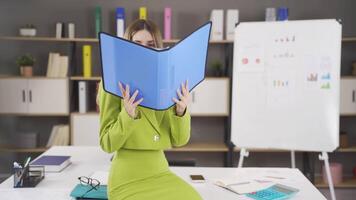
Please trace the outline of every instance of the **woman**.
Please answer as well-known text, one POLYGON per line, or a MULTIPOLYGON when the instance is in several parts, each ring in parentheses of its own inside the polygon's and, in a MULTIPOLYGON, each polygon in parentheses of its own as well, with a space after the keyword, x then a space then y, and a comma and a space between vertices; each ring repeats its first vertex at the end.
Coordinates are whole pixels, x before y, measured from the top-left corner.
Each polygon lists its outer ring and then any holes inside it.
MULTIPOLYGON (((139 106, 143 99, 136 99, 138 92, 137 90, 130 97, 130 89, 129 85, 118 84, 123 97, 122 99, 105 92, 101 82, 99 88, 98 97, 100 112, 100 144, 102 149, 106 152, 110 153, 115 152, 109 175, 108 186, 108 195, 109 199, 120 199, 131 200, 168 199, 172 200, 177 199, 201 199, 200 195, 187 183, 171 172, 164 154, 163 150, 176 146, 182 146, 186 144, 190 137, 190 116, 187 110, 187 106, 190 101, 190 94, 188 88, 188 81, 177 90, 178 98, 171 99, 177 104, 166 111, 156 111, 139 106)), ((163 48, 162 41, 160 32, 156 25, 148 20, 137 20, 130 25, 127 29, 124 37, 142 45, 154 48, 163 48)))

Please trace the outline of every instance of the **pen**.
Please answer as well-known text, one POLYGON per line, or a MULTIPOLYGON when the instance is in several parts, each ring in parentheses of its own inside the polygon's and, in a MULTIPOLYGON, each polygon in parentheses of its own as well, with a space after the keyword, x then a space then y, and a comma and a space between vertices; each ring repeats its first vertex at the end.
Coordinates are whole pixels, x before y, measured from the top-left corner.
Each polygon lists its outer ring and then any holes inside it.
POLYGON ((26 168, 29 163, 29 162, 31 158, 32 157, 28 157, 24 165, 24 168, 26 168))

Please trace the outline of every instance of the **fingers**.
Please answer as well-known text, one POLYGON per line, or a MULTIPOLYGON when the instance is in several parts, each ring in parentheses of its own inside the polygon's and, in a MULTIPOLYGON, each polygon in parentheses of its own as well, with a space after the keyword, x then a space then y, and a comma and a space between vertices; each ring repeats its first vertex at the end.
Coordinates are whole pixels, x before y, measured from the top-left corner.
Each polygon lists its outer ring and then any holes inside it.
POLYGON ((128 100, 130 93, 130 87, 127 83, 126 85, 125 95, 127 98, 128 100))
POLYGON ((178 88, 177 90, 177 94, 180 100, 184 99, 183 98, 183 96, 180 90, 178 88))
POLYGON ((133 107, 137 107, 143 100, 143 98, 141 98, 141 99, 137 101, 134 103, 133 102, 133 107))
POLYGON ((125 95, 125 90, 124 90, 122 85, 120 81, 119 84, 119 88, 124 99, 125 95))
POLYGON ((178 99, 174 98, 173 99, 173 100, 179 107, 184 108, 186 107, 186 103, 185 105, 184 101, 179 101, 178 99))
POLYGON ((138 94, 138 90, 137 89, 131 97, 129 101, 130 104, 132 104, 136 98, 137 94, 138 94))

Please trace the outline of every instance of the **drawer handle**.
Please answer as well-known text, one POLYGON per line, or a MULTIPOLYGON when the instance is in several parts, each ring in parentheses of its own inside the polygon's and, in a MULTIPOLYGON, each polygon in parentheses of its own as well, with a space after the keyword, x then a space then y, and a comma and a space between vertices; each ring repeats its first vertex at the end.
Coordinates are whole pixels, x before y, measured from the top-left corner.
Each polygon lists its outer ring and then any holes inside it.
POLYGON ((352 102, 355 102, 355 98, 356 94, 354 93, 356 93, 354 89, 352 95, 352 102))
POLYGON ((25 90, 22 90, 22 101, 25 102, 25 90))
POLYGON ((29 101, 32 102, 32 91, 30 89, 29 94, 29 101))

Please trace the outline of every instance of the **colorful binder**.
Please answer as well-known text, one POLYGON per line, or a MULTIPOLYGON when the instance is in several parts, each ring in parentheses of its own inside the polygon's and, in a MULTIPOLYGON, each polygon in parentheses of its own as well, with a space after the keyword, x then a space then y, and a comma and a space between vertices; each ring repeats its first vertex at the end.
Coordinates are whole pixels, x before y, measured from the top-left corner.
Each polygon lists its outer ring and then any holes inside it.
POLYGON ((164 10, 164 39, 166 40, 170 40, 171 38, 171 20, 172 12, 170 7, 166 7, 164 10))
POLYGON ((116 16, 117 32, 117 37, 122 37, 124 36, 125 26, 125 9, 122 7, 118 7, 116 10, 116 16))
POLYGON ((96 30, 95 35, 96 39, 98 37, 98 33, 100 32, 102 28, 101 25, 102 27, 101 11, 101 7, 99 6, 98 5, 95 9, 95 32, 96 30))
POLYGON ((91 46, 89 45, 84 45, 83 48, 83 76, 86 77, 91 77, 92 75, 92 63, 91 56, 92 58, 91 53, 92 55, 91 50, 91 46))
POLYGON ((147 8, 145 7, 140 7, 139 10, 139 19, 145 19, 146 21, 147 17, 147 8))
POLYGON ((103 84, 105 91, 117 96, 122 97, 118 84, 119 82, 130 85, 131 96, 136 89, 140 92, 136 99, 144 98, 140 105, 149 108, 156 110, 164 110, 174 105, 172 98, 175 97, 178 99, 176 92, 180 87, 181 84, 188 80, 190 91, 204 79, 205 75, 205 69, 207 57, 211 26, 210 21, 170 48, 162 49, 153 49, 133 42, 125 39, 116 37, 103 32, 99 34, 103 84))

